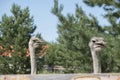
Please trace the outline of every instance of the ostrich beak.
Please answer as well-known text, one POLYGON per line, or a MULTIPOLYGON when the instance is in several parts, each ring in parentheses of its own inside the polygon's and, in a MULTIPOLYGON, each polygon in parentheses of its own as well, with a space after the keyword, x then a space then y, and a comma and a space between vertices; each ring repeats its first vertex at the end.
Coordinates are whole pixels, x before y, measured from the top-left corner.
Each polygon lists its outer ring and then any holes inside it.
POLYGON ((105 42, 101 43, 104 45, 102 46, 106 46, 107 43, 105 42))
POLYGON ((40 40, 40 43, 43 43, 45 41, 40 40))

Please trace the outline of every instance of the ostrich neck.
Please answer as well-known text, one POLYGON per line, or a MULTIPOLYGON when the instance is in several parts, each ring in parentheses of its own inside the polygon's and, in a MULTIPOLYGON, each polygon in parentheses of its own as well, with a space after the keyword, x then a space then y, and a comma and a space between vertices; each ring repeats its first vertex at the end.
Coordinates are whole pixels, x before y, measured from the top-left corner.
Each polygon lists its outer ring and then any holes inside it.
POLYGON ((99 57, 99 53, 93 50, 91 50, 93 62, 93 65, 94 73, 101 73, 101 65, 99 57))
POLYGON ((31 74, 36 74, 36 70, 37 68, 36 63, 35 50, 33 47, 29 46, 30 56, 30 58, 31 62, 30 60, 31 64, 31 74))

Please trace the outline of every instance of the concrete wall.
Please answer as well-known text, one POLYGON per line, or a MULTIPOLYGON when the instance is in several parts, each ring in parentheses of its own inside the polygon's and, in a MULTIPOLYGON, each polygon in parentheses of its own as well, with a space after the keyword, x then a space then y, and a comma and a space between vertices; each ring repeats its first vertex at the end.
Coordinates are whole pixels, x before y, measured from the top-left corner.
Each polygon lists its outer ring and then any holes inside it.
POLYGON ((0 75, 0 80, 120 80, 120 74, 40 74, 38 75, 0 75))

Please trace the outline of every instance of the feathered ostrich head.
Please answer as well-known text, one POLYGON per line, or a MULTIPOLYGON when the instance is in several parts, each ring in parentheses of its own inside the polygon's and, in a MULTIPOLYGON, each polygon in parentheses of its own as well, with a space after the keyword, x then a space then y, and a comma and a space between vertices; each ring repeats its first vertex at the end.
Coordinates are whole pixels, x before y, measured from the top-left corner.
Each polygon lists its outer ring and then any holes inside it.
POLYGON ((105 47, 106 43, 107 42, 105 42, 103 37, 92 37, 89 43, 89 45, 90 49, 97 52, 101 50, 101 49, 105 47))

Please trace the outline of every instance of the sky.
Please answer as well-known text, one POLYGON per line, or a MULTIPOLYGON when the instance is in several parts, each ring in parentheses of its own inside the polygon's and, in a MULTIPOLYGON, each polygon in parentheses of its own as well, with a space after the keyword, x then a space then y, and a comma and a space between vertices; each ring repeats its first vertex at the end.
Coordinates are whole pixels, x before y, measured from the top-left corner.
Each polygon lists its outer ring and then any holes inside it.
MULTIPOLYGON (((54 4, 54 0, 0 0, 0 22, 1 20, 1 19, 3 15, 3 14, 7 14, 9 17, 11 14, 10 10, 13 3, 17 4, 17 5, 21 6, 22 9, 26 8, 24 7, 29 7, 31 17, 32 15, 34 19, 34 23, 37 27, 36 32, 35 30, 34 34, 39 33, 41 33, 42 38, 47 41, 50 42, 55 42, 58 36, 57 31, 57 25, 59 21, 58 20, 56 16, 51 13, 51 9, 53 8, 54 4)), ((91 8, 89 7, 82 2, 82 0, 58 0, 59 2, 59 4, 63 4, 64 8, 62 13, 65 15, 68 13, 74 14, 75 12, 75 5, 76 3, 84 10, 87 15, 90 13, 94 15, 98 18, 99 24, 103 26, 109 24, 106 19, 105 19, 101 16, 106 13, 105 12, 102 8, 97 7, 93 8, 91 8)))

